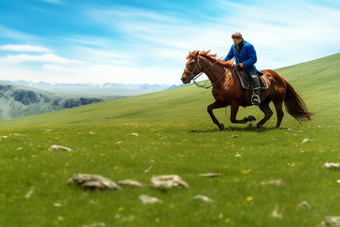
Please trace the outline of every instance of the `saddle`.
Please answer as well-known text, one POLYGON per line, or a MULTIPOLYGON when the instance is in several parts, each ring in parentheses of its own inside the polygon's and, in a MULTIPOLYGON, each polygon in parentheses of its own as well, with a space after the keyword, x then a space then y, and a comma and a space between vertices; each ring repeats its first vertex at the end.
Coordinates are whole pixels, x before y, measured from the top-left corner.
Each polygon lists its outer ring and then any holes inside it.
MULTIPOLYGON (((248 89, 253 88, 253 87, 247 72, 243 69, 241 69, 238 67, 236 67, 235 71, 238 76, 242 87, 247 90, 248 89)), ((269 88, 268 85, 268 84, 264 77, 258 75, 260 80, 260 90, 265 90, 269 88)))

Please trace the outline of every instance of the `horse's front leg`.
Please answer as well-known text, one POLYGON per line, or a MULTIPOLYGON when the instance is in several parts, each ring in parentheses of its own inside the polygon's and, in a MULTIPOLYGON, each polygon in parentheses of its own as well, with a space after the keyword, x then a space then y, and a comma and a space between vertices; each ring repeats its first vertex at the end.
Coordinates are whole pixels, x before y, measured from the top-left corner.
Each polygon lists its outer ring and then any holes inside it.
POLYGON ((232 103, 231 106, 231 115, 230 120, 233 124, 234 123, 244 124, 251 120, 253 120, 251 116, 247 118, 246 116, 244 119, 240 120, 236 120, 236 118, 239 108, 240 105, 237 103, 232 103))
POLYGON ((207 110, 211 117, 214 123, 218 126, 221 131, 224 130, 224 125, 219 123, 219 122, 213 113, 213 109, 221 108, 227 106, 227 105, 221 102, 215 101, 215 102, 208 106, 207 110))

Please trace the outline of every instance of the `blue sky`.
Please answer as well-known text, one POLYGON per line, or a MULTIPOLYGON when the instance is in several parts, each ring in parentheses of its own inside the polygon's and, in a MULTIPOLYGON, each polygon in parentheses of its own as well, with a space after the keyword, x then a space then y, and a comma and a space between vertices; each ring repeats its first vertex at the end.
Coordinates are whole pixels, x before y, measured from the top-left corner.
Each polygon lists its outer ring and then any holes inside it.
POLYGON ((98 0, 0 0, 0 80, 18 80, 66 83, 100 83, 111 82, 118 83, 181 84, 180 77, 183 71, 188 51, 211 49, 221 57, 226 55, 232 43, 231 34, 236 31, 241 32, 246 40, 254 45, 258 55, 257 69, 275 69, 319 58, 340 52, 340 1, 288 0, 265 1, 248 0, 228 1, 219 0, 193 1, 174 0, 170 1, 98 0))

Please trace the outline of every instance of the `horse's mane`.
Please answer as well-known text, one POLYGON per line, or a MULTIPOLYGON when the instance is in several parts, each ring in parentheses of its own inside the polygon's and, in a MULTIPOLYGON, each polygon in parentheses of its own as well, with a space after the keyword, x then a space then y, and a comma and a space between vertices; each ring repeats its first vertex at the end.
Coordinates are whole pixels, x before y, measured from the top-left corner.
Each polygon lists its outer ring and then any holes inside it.
MULTIPOLYGON (((234 60, 225 61, 225 63, 222 59, 222 57, 216 59, 217 53, 214 54, 210 53, 211 50, 204 51, 204 50, 198 54, 201 56, 203 56, 207 57, 216 61, 218 61, 218 63, 227 68, 229 68, 233 65, 234 61, 234 60)), ((192 57, 196 57, 198 50, 196 50, 194 51, 189 53, 189 54, 186 59, 190 59, 192 57)))

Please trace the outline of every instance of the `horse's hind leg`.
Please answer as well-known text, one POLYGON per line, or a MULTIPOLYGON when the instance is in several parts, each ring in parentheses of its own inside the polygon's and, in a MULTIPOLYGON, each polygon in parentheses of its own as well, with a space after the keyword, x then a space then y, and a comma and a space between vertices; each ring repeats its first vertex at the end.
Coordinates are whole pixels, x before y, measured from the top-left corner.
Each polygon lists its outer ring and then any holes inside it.
POLYGON ((224 125, 219 123, 219 122, 213 113, 213 109, 221 108, 226 106, 226 104, 219 102, 215 101, 217 102, 215 102, 208 106, 207 110, 211 117, 214 123, 218 126, 220 130, 224 130, 224 125))
POLYGON ((272 100, 270 96, 268 95, 261 103, 259 106, 259 107, 261 110, 265 115, 263 119, 257 124, 257 128, 261 128, 263 125, 265 123, 270 119, 273 114, 273 111, 270 109, 269 104, 272 100))

